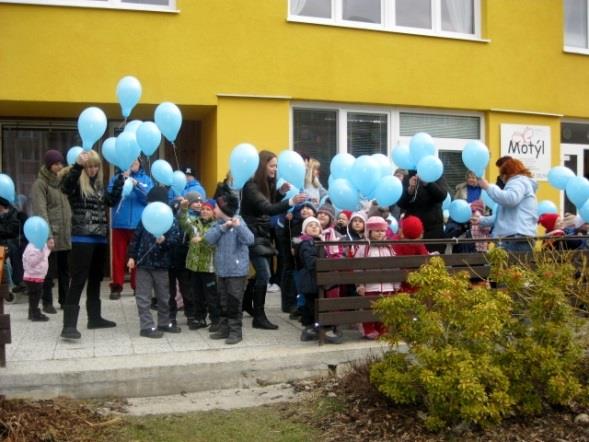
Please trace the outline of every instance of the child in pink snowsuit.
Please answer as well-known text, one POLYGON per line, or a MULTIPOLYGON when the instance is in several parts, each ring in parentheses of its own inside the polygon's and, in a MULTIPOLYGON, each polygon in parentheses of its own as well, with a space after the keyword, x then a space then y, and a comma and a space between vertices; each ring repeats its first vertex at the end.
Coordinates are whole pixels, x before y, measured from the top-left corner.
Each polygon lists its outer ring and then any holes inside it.
POLYGON ((54 245, 53 239, 49 239, 44 247, 40 250, 30 242, 26 247, 23 254, 23 261, 24 275, 23 279, 27 287, 27 291, 29 302, 29 306, 28 319, 34 322, 44 322, 50 319, 40 312, 39 305, 43 289, 43 283, 47 274, 49 265, 48 260, 49 256, 54 245))

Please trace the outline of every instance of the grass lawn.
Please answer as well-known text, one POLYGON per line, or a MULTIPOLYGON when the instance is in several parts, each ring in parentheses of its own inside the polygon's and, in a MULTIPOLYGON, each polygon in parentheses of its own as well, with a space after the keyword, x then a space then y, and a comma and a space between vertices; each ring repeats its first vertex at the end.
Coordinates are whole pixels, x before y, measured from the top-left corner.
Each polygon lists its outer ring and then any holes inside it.
POLYGON ((262 407, 226 411, 218 410, 178 415, 135 417, 125 417, 123 426, 111 429, 105 437, 103 441, 116 442, 138 442, 142 441, 157 442, 177 442, 254 441, 258 442, 267 441, 271 442, 308 441, 318 440, 318 431, 301 423, 294 423, 284 418, 277 407, 264 406, 262 407))

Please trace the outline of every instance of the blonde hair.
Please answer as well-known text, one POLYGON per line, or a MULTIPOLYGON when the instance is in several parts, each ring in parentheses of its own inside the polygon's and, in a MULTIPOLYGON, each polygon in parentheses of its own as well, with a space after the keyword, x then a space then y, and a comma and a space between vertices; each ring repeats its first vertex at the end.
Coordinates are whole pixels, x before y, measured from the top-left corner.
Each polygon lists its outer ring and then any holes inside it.
POLYGON ((315 176, 314 170, 320 168, 320 162, 314 158, 310 158, 307 165, 304 183, 305 188, 313 187, 317 188, 321 187, 321 185, 318 176, 315 176))
POLYGON ((83 198, 88 198, 92 197, 96 195, 96 187, 101 188, 103 179, 102 164, 101 159, 99 155, 96 151, 90 150, 88 153, 89 157, 80 176, 79 183, 80 187, 80 191, 83 198), (94 186, 91 182, 90 178, 86 172, 86 166, 99 166, 98 172, 94 180, 94 186))

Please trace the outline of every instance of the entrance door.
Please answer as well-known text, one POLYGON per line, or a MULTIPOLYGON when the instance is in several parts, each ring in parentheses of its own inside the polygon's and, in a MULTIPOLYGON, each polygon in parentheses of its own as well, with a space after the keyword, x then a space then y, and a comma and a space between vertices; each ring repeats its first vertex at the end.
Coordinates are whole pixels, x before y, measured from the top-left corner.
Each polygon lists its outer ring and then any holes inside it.
MULTIPOLYGON (((588 178, 589 170, 589 145, 577 144, 561 144, 561 165, 569 168, 578 176, 583 176, 588 178)), ((576 214, 577 210, 575 206, 566 196, 564 190, 561 194, 561 207, 564 207, 564 213, 571 213, 576 214)))

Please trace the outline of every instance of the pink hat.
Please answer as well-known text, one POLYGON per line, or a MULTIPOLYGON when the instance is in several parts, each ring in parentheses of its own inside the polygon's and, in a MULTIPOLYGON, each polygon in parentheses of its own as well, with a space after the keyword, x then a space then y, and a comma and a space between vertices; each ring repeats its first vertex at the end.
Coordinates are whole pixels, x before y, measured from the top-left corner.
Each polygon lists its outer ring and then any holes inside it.
POLYGON ((387 223, 382 217, 378 216, 373 216, 369 218, 368 218, 366 222, 366 231, 377 230, 385 230, 389 227, 387 223))

